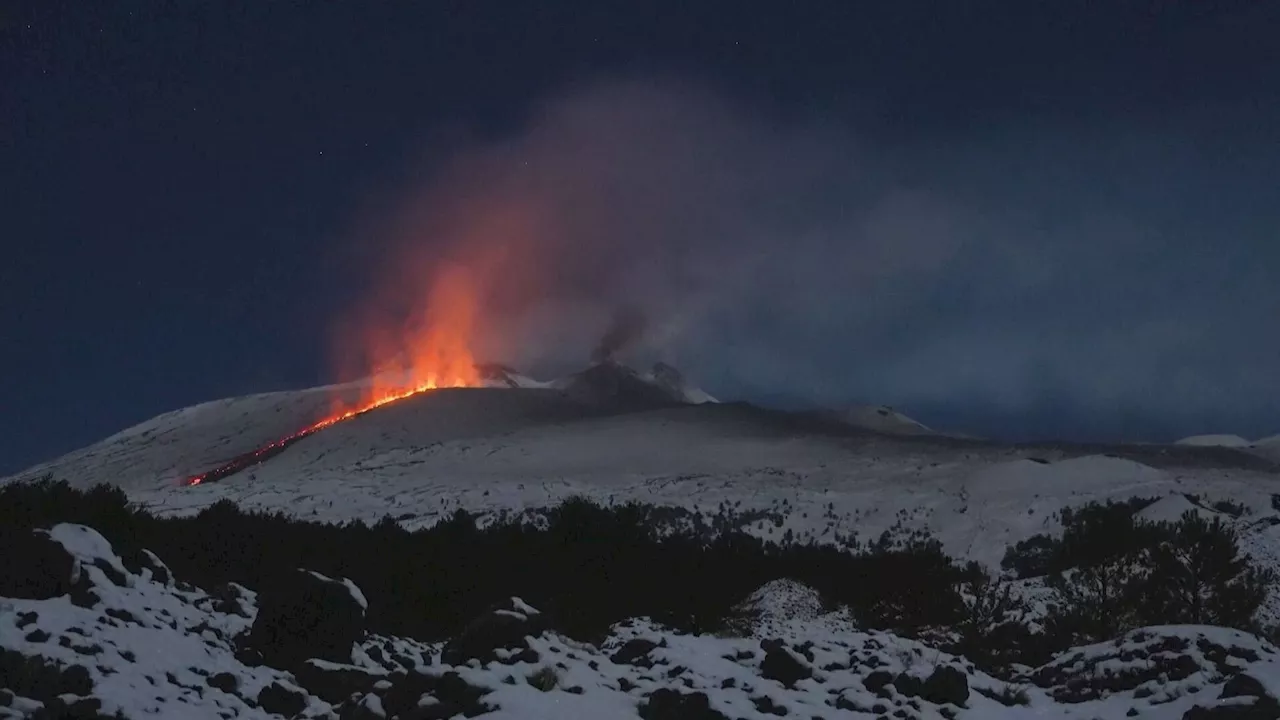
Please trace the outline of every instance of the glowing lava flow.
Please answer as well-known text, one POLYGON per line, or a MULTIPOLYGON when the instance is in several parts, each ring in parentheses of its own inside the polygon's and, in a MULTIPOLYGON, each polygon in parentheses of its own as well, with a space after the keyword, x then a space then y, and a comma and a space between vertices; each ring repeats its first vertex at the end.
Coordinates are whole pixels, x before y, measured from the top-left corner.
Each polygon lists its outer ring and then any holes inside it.
POLYGON ((188 486, 192 486, 221 479, 263 462, 277 454, 299 440, 338 423, 364 414, 388 404, 443 387, 466 387, 465 381, 445 386, 438 385, 434 380, 420 386, 383 395, 358 408, 345 411, 322 420, 306 428, 235 458, 211 470, 188 479, 183 483, 188 486))
MULTIPOLYGON (((372 315, 359 327, 358 336, 344 339, 343 347, 354 347, 363 350, 362 367, 369 379, 363 398, 352 405, 337 405, 328 417, 294 433, 227 461, 211 470, 187 479, 184 484, 190 486, 216 481, 268 460, 294 443, 319 431, 391 403, 435 389, 476 386, 482 383, 471 350, 478 320, 480 292, 473 273, 461 265, 442 263, 435 267, 424 299, 408 304, 413 310, 406 317, 397 312, 385 317, 372 315)), ((420 285, 413 283, 415 293, 420 285)))

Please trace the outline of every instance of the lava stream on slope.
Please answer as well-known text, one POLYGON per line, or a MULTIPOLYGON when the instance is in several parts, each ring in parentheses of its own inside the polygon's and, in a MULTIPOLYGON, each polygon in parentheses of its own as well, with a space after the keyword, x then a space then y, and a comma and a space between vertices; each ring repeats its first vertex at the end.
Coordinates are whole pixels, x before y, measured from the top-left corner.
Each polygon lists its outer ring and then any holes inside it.
POLYGON ((234 458, 206 472, 186 479, 183 484, 187 486, 193 486, 223 479, 249 467, 262 463, 283 451, 294 443, 319 431, 343 421, 362 415, 385 405, 443 387, 463 387, 471 384, 464 381, 457 381, 448 385, 441 385, 432 380, 422 385, 406 390, 385 394, 355 409, 347 410, 331 416, 301 430, 234 458))

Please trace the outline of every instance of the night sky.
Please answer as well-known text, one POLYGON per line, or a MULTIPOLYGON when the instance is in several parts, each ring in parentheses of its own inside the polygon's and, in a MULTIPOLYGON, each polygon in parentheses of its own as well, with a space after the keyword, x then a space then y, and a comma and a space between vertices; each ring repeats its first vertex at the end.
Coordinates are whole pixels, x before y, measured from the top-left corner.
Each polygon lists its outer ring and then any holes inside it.
POLYGON ((485 351, 539 373, 580 367, 617 306, 641 307, 658 330, 636 353, 673 362, 717 396, 788 406, 888 402, 933 425, 1003 438, 1164 439, 1202 432, 1280 433, 1280 2, 781 2, 625 3, 593 2, 250 3, 26 2, 0 4, 0 475, 84 445, 164 411, 222 397, 331 382, 335 324, 368 297, 381 268, 413 246, 415 258, 456 251, 496 216, 511 216, 524 249, 538 248, 537 281, 505 294, 485 351))

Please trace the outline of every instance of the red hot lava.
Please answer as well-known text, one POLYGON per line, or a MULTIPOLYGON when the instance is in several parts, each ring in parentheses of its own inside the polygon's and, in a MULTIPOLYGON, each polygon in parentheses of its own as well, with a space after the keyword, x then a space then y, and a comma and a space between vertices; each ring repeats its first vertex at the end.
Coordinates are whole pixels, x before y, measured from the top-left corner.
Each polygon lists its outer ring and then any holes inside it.
POLYGON ((219 480, 261 463, 282 452, 295 442, 338 423, 367 413, 387 404, 439 388, 472 387, 481 383, 471 350, 477 314, 477 293, 469 273, 459 267, 449 267, 438 273, 421 312, 410 318, 404 326, 391 331, 376 328, 369 335, 369 357, 378 370, 372 374, 367 391, 355 405, 336 404, 331 415, 303 429, 227 461, 217 467, 187 479, 184 484, 190 486, 219 480))

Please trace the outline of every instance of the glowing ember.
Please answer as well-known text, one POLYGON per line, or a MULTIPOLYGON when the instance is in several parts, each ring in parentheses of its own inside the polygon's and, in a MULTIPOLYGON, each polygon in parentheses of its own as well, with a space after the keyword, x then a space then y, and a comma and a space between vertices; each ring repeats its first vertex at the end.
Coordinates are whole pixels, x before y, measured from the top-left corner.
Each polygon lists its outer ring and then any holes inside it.
POLYGON ((470 350, 477 313, 477 296, 470 274, 460 267, 449 266, 438 270, 421 311, 413 314, 403 326, 391 329, 375 324, 367 328, 363 344, 372 376, 366 393, 356 403, 348 405, 335 401, 332 414, 308 427, 231 460, 211 470, 186 480, 185 485, 192 486, 221 479, 267 460, 301 439, 340 422, 356 417, 388 404, 439 388, 470 387, 480 385, 480 376, 470 350))

